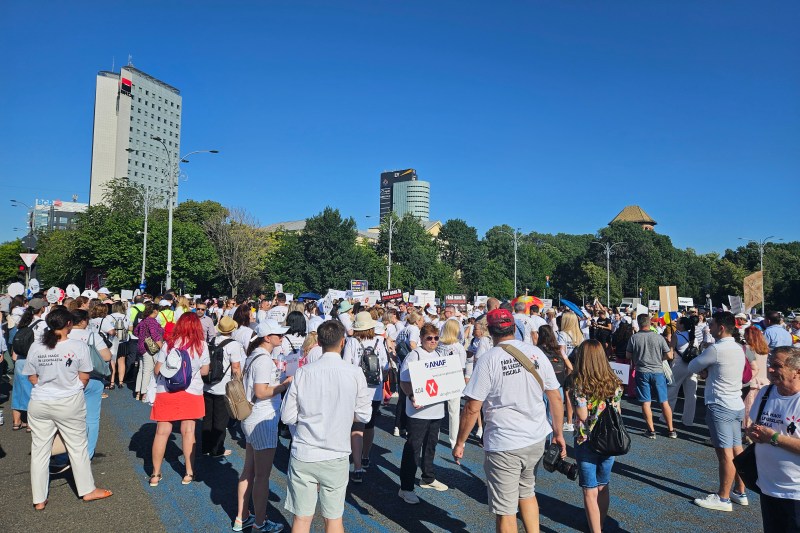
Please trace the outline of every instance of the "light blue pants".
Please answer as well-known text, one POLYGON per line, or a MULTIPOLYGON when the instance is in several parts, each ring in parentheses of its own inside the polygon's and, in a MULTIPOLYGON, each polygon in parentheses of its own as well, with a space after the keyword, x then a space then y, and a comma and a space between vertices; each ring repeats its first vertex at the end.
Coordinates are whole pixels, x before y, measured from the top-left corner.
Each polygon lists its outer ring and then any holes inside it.
POLYGON ((90 379, 84 390, 85 401, 86 405, 86 423, 88 442, 88 455, 90 459, 93 457, 98 439, 100 420, 102 397, 104 386, 102 381, 94 379, 90 379))

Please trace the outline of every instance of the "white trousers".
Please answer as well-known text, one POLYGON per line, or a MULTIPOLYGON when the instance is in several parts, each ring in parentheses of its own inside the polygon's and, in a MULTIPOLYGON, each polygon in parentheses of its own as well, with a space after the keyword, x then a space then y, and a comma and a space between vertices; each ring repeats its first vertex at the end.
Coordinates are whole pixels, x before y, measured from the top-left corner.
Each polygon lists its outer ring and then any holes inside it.
POLYGON ((83 391, 70 397, 53 401, 30 400, 28 411, 28 421, 31 431, 32 440, 31 447, 31 486, 34 505, 46 501, 49 489, 49 462, 56 430, 60 433, 68 453, 78 494, 81 497, 94 491, 95 486, 88 454, 88 442, 86 422, 86 407, 83 391))
POLYGON ((154 374, 154 356, 147 353, 144 353, 140 362, 139 370, 137 374, 136 385, 136 392, 143 394, 147 393, 150 382, 154 374))
POLYGON ((456 443, 460 425, 461 398, 455 398, 448 400, 447 404, 449 420, 449 438, 451 445, 451 449, 453 449, 456 443))
POLYGON ((697 375, 689 372, 687 364, 679 357, 677 357, 672 367, 673 375, 673 382, 668 388, 668 401, 670 406, 673 411, 677 401, 678 394, 680 387, 683 387, 684 399, 685 397, 682 419, 683 426, 692 426, 694 421, 696 406, 696 394, 698 386, 698 379, 697 375))

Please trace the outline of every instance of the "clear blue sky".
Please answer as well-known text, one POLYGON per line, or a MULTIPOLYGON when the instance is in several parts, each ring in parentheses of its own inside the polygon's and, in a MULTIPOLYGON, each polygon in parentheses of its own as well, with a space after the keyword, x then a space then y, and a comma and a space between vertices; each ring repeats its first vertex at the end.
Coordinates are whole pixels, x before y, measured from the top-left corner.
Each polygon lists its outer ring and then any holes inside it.
POLYGON ((593 233, 629 204, 641 205, 678 246, 713 252, 738 245, 737 237, 797 239, 800 157, 800 6, 797 2, 593 1, 512 2, 416 1, 311 2, 294 0, 277 2, 119 2, 3 2, 0 6, 0 198, 0 241, 15 237, 12 227, 25 225, 24 214, 5 199, 88 199, 95 80, 96 72, 125 64, 130 53, 136 67, 181 89, 183 100, 182 151, 219 148, 220 156, 197 156, 185 168, 190 180, 180 186, 180 199, 211 199, 250 210, 262 224, 307 218, 331 204, 366 228, 378 210, 378 174, 383 170, 413 167, 432 186, 432 219, 462 218, 482 232, 503 222, 526 231, 593 233))

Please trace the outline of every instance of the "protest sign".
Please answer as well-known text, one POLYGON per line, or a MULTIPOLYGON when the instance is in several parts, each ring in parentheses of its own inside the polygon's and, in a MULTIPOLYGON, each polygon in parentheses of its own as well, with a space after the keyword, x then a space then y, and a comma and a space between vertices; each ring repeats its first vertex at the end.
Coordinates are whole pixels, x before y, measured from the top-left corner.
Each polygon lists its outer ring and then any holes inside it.
POLYGON ((763 273, 760 271, 744 278, 744 300, 745 308, 749 310, 756 306, 757 304, 762 303, 763 279, 763 273))
POLYGON ((283 287, 282 283, 275 283, 274 285, 276 294, 279 293, 283 292, 283 287))
POLYGON ((417 298, 416 304, 422 307, 428 304, 435 305, 436 296, 435 295, 435 291, 431 290, 415 290, 414 294, 417 298))
POLYGON ((330 290, 323 300, 322 304, 322 308, 325 315, 329 317, 333 307, 333 301, 334 299, 331 291, 330 290))
POLYGON ((449 400, 453 398, 460 398, 465 385, 463 372, 458 357, 449 356, 420 361, 413 361, 408 364, 415 400, 417 404, 424 406, 449 400))
POLYGON ((678 305, 681 306, 690 307, 694 306, 693 298, 689 297, 678 297, 678 305))
POLYGON ((446 295, 444 299, 445 306, 453 306, 461 313, 465 313, 467 308, 467 296, 462 294, 460 295, 446 295))
POLYGON ((654 311, 658 311, 660 308, 660 301, 658 300, 649 300, 648 305, 649 310, 654 311))
POLYGON ((354 292, 368 291, 368 280, 350 280, 350 289, 354 292))
POLYGON ((488 296, 482 295, 476 295, 474 298, 474 304, 472 304, 476 307, 482 305, 486 305, 488 298, 488 296))
POLYGON ((545 311, 553 307, 553 300, 551 299, 543 299, 545 298, 541 299, 543 306, 542 310, 540 311, 545 311))
POLYGON ((734 314, 743 313, 745 312, 744 302, 740 296, 734 296, 730 295, 728 296, 730 307, 730 312, 734 314))
POLYGON ((133 299, 134 295, 132 290, 121 290, 120 296, 122 300, 127 301, 129 301, 133 299))
POLYGON ((403 300, 403 293, 401 289, 388 289, 390 290, 380 291, 380 298, 382 302, 386 302, 399 300, 403 300))
POLYGON ((290 302, 294 300, 294 295, 291 293, 285 293, 286 298, 286 302, 290 302))
POLYGON ((610 362, 609 364, 617 377, 621 380, 624 385, 627 385, 629 381, 630 371, 630 365, 622 363, 610 362))
POLYGON ((665 313, 678 311, 678 299, 676 286, 660 286, 659 291, 661 312, 665 313))
POLYGON ((645 305, 637 304, 636 309, 636 316, 638 316, 642 314, 648 314, 648 309, 645 305))

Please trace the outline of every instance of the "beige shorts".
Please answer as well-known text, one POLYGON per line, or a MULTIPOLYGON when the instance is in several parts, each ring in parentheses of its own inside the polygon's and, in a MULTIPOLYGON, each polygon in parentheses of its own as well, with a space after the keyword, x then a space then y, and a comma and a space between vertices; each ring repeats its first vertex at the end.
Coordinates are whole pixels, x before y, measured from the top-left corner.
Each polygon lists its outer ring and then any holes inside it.
POLYGON ((487 481, 488 503, 491 512, 497 515, 516 515, 519 500, 529 498, 535 495, 535 468, 543 455, 545 446, 545 439, 527 447, 515 450, 485 453, 484 466, 487 481))
POLYGON ((292 457, 289 461, 287 491, 287 495, 284 508, 296 516, 305 517, 314 516, 318 495, 323 518, 336 519, 343 516, 346 493, 349 477, 349 458, 346 456, 341 458, 316 462, 302 462, 292 457))

